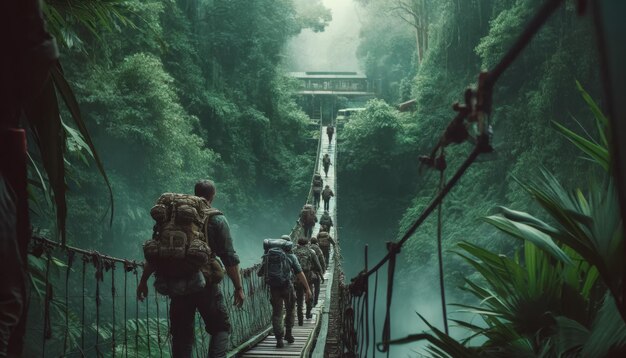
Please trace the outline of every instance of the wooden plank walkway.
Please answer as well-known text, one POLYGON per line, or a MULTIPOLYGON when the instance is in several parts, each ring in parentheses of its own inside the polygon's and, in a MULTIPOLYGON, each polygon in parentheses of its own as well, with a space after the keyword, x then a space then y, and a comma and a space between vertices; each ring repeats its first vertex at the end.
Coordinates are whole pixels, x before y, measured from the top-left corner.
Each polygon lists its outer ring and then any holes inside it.
MULTIPOLYGON (((285 341, 285 348, 275 348, 276 341, 271 331, 270 326, 257 340, 259 342, 253 342, 240 352, 230 355, 234 357, 257 358, 278 357, 308 357, 313 350, 324 314, 326 320, 330 303, 325 301, 331 296, 327 292, 332 285, 334 266, 334 259, 331 251, 331 258, 324 276, 325 282, 320 285, 320 292, 317 306, 312 309, 312 319, 304 319, 303 326, 298 326, 296 317, 292 332, 296 342, 290 344, 285 341)), ((333 137, 333 141, 329 143, 326 133, 326 127, 322 127, 322 145, 320 153, 319 164, 318 170, 324 180, 324 185, 328 185, 336 192, 335 173, 335 163, 336 155, 335 151, 336 143, 336 133, 333 137), (325 176, 322 165, 322 156, 327 153, 331 156, 332 164, 328 172, 328 176, 325 176)), ((336 223, 335 198, 331 198, 329 205, 329 212, 336 223)), ((323 213, 323 202, 321 202, 317 213, 319 218, 323 213)), ((319 230, 319 224, 316 224, 313 233, 316 234, 319 230)), ((334 225, 331 231, 331 237, 336 237, 334 225)))

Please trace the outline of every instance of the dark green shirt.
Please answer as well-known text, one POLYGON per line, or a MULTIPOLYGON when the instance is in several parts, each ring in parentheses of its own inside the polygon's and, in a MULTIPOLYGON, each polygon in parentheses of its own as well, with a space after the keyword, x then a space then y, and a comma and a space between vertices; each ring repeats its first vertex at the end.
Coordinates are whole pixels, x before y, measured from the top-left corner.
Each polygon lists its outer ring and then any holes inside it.
POLYGON ((228 222, 224 215, 215 215, 210 218, 208 232, 208 242, 212 252, 220 258, 225 267, 231 267, 240 263, 239 258, 234 248, 229 226, 228 222))

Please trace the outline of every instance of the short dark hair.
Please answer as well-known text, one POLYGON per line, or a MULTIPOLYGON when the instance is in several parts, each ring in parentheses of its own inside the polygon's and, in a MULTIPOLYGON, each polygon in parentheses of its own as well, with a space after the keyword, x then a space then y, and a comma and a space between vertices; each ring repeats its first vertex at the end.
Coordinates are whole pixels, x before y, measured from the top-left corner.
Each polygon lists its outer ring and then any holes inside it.
POLYGON ((212 198, 215 195, 216 189, 215 185, 213 181, 206 179, 208 180, 201 180, 196 183, 194 189, 194 195, 208 199, 212 198))
POLYGON ((297 242, 300 245, 304 245, 308 244, 308 239, 305 237, 300 237, 297 242))

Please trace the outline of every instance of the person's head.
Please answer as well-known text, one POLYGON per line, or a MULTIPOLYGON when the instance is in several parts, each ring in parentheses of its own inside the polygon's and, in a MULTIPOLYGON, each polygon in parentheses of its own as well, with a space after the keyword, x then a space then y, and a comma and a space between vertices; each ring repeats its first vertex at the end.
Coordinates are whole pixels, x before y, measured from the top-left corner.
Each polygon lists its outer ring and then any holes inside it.
POLYGON ((314 235, 310 240, 311 244, 318 244, 318 240, 314 235))
POLYGON ((298 244, 302 246, 307 245, 308 243, 308 239, 305 237, 300 237, 298 240, 298 244))
POLYGON ((210 180, 206 179, 207 180, 201 180, 196 183, 194 189, 194 195, 200 197, 205 198, 210 204, 212 201, 216 193, 216 188, 214 182, 210 180))
POLYGON ((329 189, 330 188, 329 185, 326 185, 325 188, 329 189))
POLYGON ((288 235, 283 235, 282 234, 281 239, 289 241, 291 241, 291 237, 288 235))
POLYGON ((323 155, 326 157, 328 157, 330 155, 327 153, 323 155))

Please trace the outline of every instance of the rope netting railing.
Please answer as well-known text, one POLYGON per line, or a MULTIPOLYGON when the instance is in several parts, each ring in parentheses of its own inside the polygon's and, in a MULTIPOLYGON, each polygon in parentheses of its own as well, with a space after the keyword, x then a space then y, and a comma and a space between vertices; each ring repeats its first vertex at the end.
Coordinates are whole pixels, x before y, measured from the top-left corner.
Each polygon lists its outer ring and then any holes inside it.
MULTIPOLYGON (((562 4, 565 0, 547 0, 538 10, 511 47, 497 64, 491 70, 479 73, 476 90, 469 88, 464 91, 464 104, 455 103, 452 109, 458 113, 450 122, 429 156, 420 157, 420 163, 440 172, 440 180, 438 193, 416 219, 399 240, 387 242, 387 254, 369 269, 365 263, 365 268, 345 286, 339 296, 343 326, 341 333, 342 355, 346 357, 367 357, 372 341, 380 342, 371 351, 374 357, 377 350, 389 356, 389 347, 391 339, 391 313, 393 290, 397 256, 403 246, 430 215, 437 209, 438 215, 437 246, 439 265, 439 278, 443 324, 446 334, 448 330, 443 275, 441 234, 441 205, 445 197, 454 187, 480 154, 492 151, 490 143, 490 116, 492 109, 492 95, 494 86, 503 73, 509 68, 543 25, 562 4), (467 141, 474 142, 474 148, 447 182, 443 179, 446 166, 444 149, 449 145, 463 143, 467 141), (385 305, 384 320, 381 331, 377 330, 375 313, 377 306, 379 271, 386 265, 387 271, 387 285, 385 295, 385 305), (370 277, 374 275, 373 302, 370 308, 370 277), (471 125, 476 125, 478 133, 474 139, 467 130, 471 125)), ((580 13, 586 1, 578 1, 580 13)))
MULTIPOLYGON (((26 351, 27 356, 102 357, 170 357, 169 299, 152 289, 147 299, 141 302, 135 296, 143 263, 114 257, 83 249, 63 245, 45 238, 35 236, 32 241, 30 264, 32 286, 29 337, 41 337, 41 345, 27 346, 26 351)), ((234 294, 234 288, 230 280, 225 279, 222 288, 227 301, 227 309, 231 318, 232 331, 230 338, 231 348, 236 347, 268 326, 271 319, 271 307, 264 281, 256 275, 260 264, 241 270, 242 283, 246 297, 243 307, 237 308, 229 304, 234 294)), ((195 357, 206 357, 209 340, 204 328, 204 324, 197 314, 196 337, 193 353, 195 357)))

